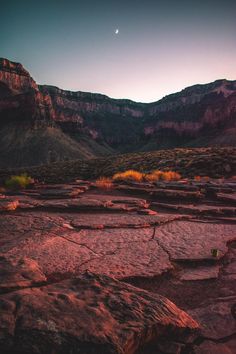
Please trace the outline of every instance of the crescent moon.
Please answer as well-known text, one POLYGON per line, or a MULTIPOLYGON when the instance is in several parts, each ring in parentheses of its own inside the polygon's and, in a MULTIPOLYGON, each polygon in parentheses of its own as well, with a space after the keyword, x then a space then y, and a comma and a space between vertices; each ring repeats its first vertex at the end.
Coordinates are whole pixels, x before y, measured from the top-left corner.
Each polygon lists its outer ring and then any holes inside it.
POLYGON ((119 33, 119 29, 116 29, 115 32, 115 34, 118 34, 119 33))

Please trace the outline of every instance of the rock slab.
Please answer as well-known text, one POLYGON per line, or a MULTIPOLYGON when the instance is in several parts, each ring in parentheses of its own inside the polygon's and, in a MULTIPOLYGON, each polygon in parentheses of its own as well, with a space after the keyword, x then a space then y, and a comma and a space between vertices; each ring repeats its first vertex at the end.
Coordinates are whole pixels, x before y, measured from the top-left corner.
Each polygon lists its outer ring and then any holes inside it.
MULTIPOLYGON (((186 313, 178 308, 170 301, 164 297, 150 293, 104 275, 97 275, 87 272, 78 277, 56 283, 48 284, 44 286, 26 288, 0 295, 0 352, 6 354, 70 354, 78 353, 83 354, 99 353, 108 354, 130 354, 134 353, 145 344, 167 338, 170 342, 178 340, 183 343, 193 339, 198 332, 198 324, 186 313)), ((31 267, 28 277, 32 279, 36 277, 31 267)), ((17 282, 17 274, 12 277, 17 282)), ((38 275, 38 270, 35 266, 35 271, 38 275)), ((20 279, 22 274, 18 275, 20 279)))

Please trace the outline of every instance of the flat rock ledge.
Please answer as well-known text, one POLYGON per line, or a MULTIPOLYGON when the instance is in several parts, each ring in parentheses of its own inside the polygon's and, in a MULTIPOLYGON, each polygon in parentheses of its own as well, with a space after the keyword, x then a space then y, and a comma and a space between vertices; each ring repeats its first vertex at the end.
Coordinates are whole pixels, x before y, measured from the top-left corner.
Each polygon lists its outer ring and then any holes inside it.
POLYGON ((77 277, 54 283, 39 284, 45 280, 35 261, 25 258, 17 264, 1 257, 2 267, 6 267, 7 278, 10 288, 6 289, 6 278, 0 297, 0 352, 6 354, 72 354, 76 353, 85 354, 114 354, 148 353, 148 345, 155 345, 156 353, 163 353, 163 346, 165 349, 164 353, 179 353, 181 348, 193 341, 199 332, 199 326, 190 316, 164 297, 135 287, 104 275, 97 275, 87 272, 77 277), (26 282, 21 281, 25 276, 26 282))

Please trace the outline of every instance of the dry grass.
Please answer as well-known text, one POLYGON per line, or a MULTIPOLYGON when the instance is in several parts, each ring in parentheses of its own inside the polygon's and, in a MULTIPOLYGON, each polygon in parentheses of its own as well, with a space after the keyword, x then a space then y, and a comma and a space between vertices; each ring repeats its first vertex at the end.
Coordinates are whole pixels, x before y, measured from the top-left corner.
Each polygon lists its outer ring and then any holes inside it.
POLYGON ((109 190, 113 188, 113 183, 111 178, 103 177, 99 177, 101 178, 97 179, 95 183, 96 187, 100 188, 101 189, 109 190))
POLYGON ((116 173, 113 177, 112 179, 115 181, 129 181, 142 182, 143 180, 144 175, 141 173, 137 171, 133 170, 127 170, 127 171, 120 173, 116 173))
POLYGON ((167 172, 163 172, 163 176, 162 177, 164 181, 177 181, 181 179, 181 175, 177 172, 173 171, 169 171, 167 172))
POLYGON ((206 176, 195 176, 194 179, 196 182, 209 182, 210 181, 210 177, 206 176))
POLYGON ((163 173, 162 171, 158 170, 154 170, 154 171, 150 173, 145 175, 144 177, 146 181, 151 182, 155 182, 160 180, 163 173))
POLYGON ((164 181, 177 181, 181 179, 181 175, 177 172, 173 171, 165 171, 155 170, 149 174, 146 174, 144 178, 145 178, 145 180, 149 182, 164 181))
POLYGON ((127 170, 127 171, 120 173, 116 173, 113 177, 113 181, 131 181, 140 182, 145 181, 149 182, 164 181, 177 181, 181 179, 181 175, 177 172, 171 171, 167 171, 155 170, 150 173, 146 174, 133 170, 127 170))

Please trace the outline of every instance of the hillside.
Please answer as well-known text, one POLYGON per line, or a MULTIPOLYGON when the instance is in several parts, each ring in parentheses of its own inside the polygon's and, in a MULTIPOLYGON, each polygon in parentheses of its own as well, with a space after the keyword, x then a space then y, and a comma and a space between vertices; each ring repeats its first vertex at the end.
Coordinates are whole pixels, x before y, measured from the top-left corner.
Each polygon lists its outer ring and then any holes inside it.
POLYGON ((6 178, 13 174, 18 174, 26 172, 31 176, 40 181, 51 183, 67 182, 71 182, 77 179, 95 179, 101 176, 112 176, 117 172, 133 169, 146 173, 156 169, 167 170, 173 170, 181 173, 182 177, 207 176, 215 178, 228 177, 236 176, 236 148, 195 148, 193 149, 181 149, 163 150, 148 152, 135 153, 118 155, 105 158, 101 158, 86 160, 78 160, 54 163, 38 167, 32 167, 17 169, 5 169, 0 170, 0 183, 4 182, 6 178))

